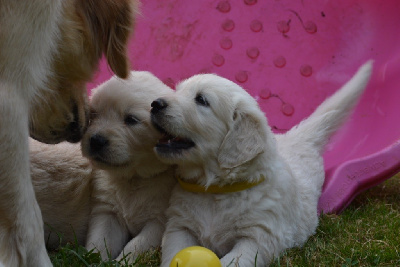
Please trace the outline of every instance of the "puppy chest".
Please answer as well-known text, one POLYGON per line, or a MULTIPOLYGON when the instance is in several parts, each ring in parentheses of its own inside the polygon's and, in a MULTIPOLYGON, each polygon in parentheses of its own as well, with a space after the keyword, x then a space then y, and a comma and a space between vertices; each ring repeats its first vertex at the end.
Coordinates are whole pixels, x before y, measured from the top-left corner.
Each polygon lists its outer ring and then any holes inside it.
POLYGON ((229 201, 217 201, 211 196, 209 200, 195 198, 181 206, 187 211, 181 214, 185 218, 181 218, 198 240, 200 245, 211 248, 221 257, 231 250, 238 238, 243 235, 239 220, 243 215, 240 208, 236 203, 229 201))
POLYGON ((133 234, 140 228, 145 224, 151 220, 164 221, 166 220, 165 215, 165 211, 167 207, 168 203, 168 198, 163 196, 164 195, 160 192, 157 194, 149 190, 131 190, 129 193, 119 197, 116 207, 121 216, 123 217, 126 224, 131 233, 133 234))
POLYGON ((232 220, 227 219, 225 220, 220 220, 220 218, 216 218, 213 220, 209 220, 201 222, 197 233, 199 242, 203 246, 211 248, 220 256, 222 256, 229 252, 232 248, 234 246, 237 234, 237 228, 232 224, 232 220))

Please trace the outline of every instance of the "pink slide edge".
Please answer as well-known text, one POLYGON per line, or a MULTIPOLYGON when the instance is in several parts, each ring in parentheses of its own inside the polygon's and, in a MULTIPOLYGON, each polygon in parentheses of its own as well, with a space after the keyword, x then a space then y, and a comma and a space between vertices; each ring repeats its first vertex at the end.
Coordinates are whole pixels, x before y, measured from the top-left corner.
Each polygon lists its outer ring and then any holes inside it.
POLYGON ((397 140, 396 142, 376 153, 344 163, 333 171, 332 176, 322 190, 323 193, 319 201, 318 208, 319 212, 328 213, 341 213, 351 202, 358 194, 370 188, 383 182, 400 171, 400 140, 397 140), (339 183, 333 182, 337 179, 343 181, 339 183), (345 177, 344 179, 340 179, 340 177, 345 177))

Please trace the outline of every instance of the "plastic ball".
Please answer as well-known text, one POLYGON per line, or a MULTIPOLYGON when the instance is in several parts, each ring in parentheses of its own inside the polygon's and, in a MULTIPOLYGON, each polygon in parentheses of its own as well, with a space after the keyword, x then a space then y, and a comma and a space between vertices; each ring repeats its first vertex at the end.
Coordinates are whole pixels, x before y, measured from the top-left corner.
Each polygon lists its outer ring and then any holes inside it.
POLYGON ((215 253, 208 249, 204 247, 198 246, 191 246, 193 247, 188 247, 180 251, 175 255, 170 264, 170 267, 223 267, 218 257, 215 253))

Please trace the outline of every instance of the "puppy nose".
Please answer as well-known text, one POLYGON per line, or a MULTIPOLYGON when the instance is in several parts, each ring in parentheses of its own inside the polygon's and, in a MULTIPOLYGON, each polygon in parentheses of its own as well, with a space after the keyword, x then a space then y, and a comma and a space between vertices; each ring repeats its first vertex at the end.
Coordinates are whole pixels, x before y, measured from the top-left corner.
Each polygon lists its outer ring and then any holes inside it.
POLYGON ((108 145, 109 142, 108 139, 107 139, 101 135, 97 134, 96 134, 90 137, 90 148, 91 152, 97 152, 101 151, 104 147, 108 145))
POLYGON ((152 106, 151 113, 154 114, 155 114, 164 109, 168 106, 167 102, 164 99, 160 98, 158 99, 157 99, 151 103, 151 108, 152 106))

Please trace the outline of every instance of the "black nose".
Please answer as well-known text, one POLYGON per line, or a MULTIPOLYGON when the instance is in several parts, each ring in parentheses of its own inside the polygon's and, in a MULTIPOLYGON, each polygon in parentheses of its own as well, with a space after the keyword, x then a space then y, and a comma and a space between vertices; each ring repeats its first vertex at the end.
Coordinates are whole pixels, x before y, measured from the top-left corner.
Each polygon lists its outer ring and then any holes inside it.
POLYGON ((167 102, 164 99, 160 98, 158 99, 157 99, 151 103, 151 108, 152 106, 151 113, 154 114, 155 114, 164 109, 168 106, 167 102))
POLYGON ((97 134, 96 134, 90 137, 90 149, 92 153, 100 152, 103 148, 107 146, 109 143, 108 139, 107 139, 101 135, 97 134))

